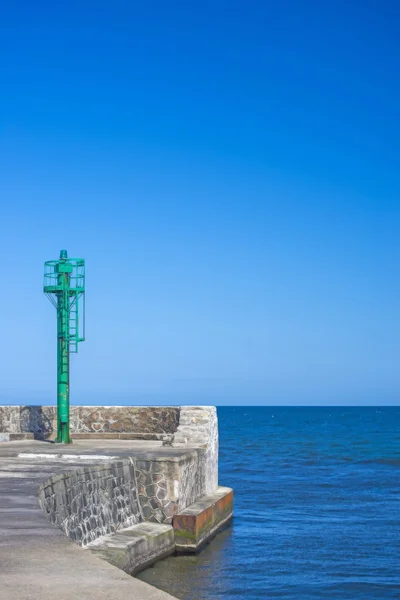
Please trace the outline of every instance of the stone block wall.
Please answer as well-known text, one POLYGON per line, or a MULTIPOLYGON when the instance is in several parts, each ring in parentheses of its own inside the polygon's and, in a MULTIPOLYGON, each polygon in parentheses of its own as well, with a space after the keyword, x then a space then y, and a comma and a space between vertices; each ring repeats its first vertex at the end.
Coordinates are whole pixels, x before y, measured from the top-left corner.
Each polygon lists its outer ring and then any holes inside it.
POLYGON ((218 451, 219 447, 218 430, 218 423, 216 407, 210 406, 183 406, 180 410, 179 426, 174 436, 173 443, 173 447, 180 447, 197 446, 205 449, 205 456, 201 466, 203 472, 201 476, 205 483, 206 493, 212 493, 218 485, 218 451))
MULTIPOLYGON (((174 434, 178 428, 180 411, 180 407, 150 406, 145 407, 133 406, 115 406, 111 407, 97 406, 71 406, 70 413, 71 434, 94 433, 98 434, 105 433, 168 434, 174 434)), ((56 420, 57 416, 57 410, 55 406, 0 406, 0 433, 32 433, 39 438, 45 439, 55 435, 57 426, 56 420)))
POLYGON ((204 449, 195 449, 178 456, 156 456, 146 460, 133 457, 129 459, 111 460, 99 465, 90 465, 65 473, 52 476, 41 485, 39 491, 39 502, 49 520, 63 530, 65 534, 77 543, 84 546, 104 535, 115 533, 121 528, 125 528, 145 521, 162 524, 170 524, 174 515, 193 503, 207 492, 204 477, 204 449))
POLYGON ((167 456, 158 456, 144 460, 138 458, 110 459, 100 465, 87 465, 72 471, 52 476, 41 485, 39 491, 39 502, 48 519, 76 543, 86 548, 96 556, 127 572, 132 574, 175 552, 192 553, 197 551, 232 519, 233 499, 232 489, 218 487, 214 494, 204 495, 205 483, 202 479, 198 462, 205 459, 205 449, 198 449, 167 456))
POLYGON ((41 485, 39 491, 39 502, 44 512, 51 522, 63 530, 65 534, 77 543, 84 546, 102 536, 113 533, 122 527, 128 527, 141 522, 142 518, 138 501, 134 467, 130 460, 122 460, 95 466, 80 468, 68 473, 52 476, 41 485))
POLYGON ((174 515, 185 508, 207 492, 204 477, 204 451, 199 449, 188 452, 179 457, 162 457, 150 460, 135 459, 135 466, 139 501, 144 519, 151 522, 170 523, 174 515))
POLYGON ((147 433, 172 434, 176 432, 179 422, 180 407, 149 407, 124 406, 120 407, 71 407, 71 429, 72 433, 147 433))
POLYGON ((42 406, 0 406, 0 432, 16 434, 19 433, 33 433, 45 436, 53 432, 56 421, 56 408, 52 406, 40 407, 42 406))

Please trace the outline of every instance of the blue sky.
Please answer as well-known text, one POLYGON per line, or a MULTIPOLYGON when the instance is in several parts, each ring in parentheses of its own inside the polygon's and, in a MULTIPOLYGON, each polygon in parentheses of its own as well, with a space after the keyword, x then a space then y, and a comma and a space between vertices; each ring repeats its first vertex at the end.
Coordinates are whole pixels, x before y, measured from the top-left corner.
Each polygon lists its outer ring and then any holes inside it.
POLYGON ((55 311, 42 293, 43 263, 64 249, 87 260, 87 340, 72 359, 71 401, 75 403, 358 404, 398 404, 400 396, 399 268, 400 246, 399 8, 396 2, 358 1, 206 2, 85 2, 53 3, 16 2, 2 7, 0 23, 0 245, 3 267, 0 319, 3 341, 0 352, 0 403, 55 402, 55 311))

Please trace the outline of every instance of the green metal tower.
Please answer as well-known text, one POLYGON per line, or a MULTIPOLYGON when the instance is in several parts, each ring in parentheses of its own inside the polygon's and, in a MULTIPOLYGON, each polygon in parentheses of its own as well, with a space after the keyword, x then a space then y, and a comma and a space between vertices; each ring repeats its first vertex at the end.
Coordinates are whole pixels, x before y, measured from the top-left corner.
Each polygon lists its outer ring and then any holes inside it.
POLYGON ((45 261, 44 286, 44 292, 57 310, 57 434, 56 443, 71 443, 70 432, 69 399, 69 377, 70 353, 78 353, 78 343, 85 340, 85 259, 68 258, 67 250, 61 250, 59 260, 45 261))

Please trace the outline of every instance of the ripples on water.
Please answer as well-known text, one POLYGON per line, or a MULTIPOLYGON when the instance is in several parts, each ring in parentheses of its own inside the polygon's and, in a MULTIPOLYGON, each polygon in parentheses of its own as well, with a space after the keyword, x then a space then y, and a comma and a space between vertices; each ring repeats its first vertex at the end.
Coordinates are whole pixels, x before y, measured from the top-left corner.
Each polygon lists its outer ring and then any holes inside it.
POLYGON ((219 535, 198 556, 174 557, 161 561, 141 574, 140 578, 184 600, 261 600, 265 599, 308 600, 327 598, 341 600, 400 599, 400 408, 344 408, 231 407, 219 409, 220 435, 220 483, 235 488, 235 516, 233 526, 219 535))

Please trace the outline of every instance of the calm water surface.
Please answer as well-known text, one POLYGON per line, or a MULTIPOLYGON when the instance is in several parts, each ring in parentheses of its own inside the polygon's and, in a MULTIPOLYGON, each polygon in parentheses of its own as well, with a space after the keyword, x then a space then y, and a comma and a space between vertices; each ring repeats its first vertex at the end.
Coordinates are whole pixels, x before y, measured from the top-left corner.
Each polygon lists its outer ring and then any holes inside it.
POLYGON ((170 557, 141 573, 140 578, 184 600, 238 600, 285 599, 310 600, 331 598, 341 600, 400 599, 400 407, 376 408, 337 408, 236 407, 219 409, 220 437, 220 484, 233 487, 235 491, 235 516, 233 526, 219 535, 196 557, 170 557))

